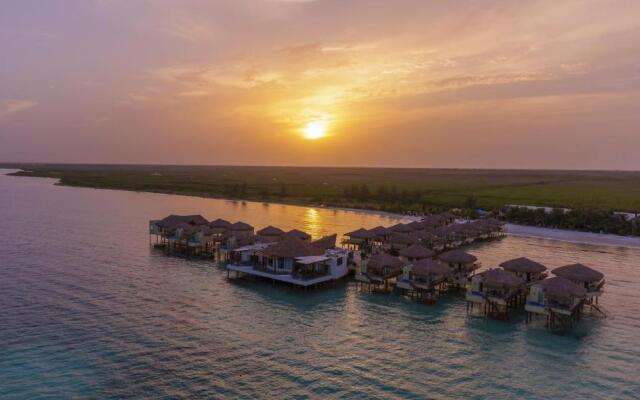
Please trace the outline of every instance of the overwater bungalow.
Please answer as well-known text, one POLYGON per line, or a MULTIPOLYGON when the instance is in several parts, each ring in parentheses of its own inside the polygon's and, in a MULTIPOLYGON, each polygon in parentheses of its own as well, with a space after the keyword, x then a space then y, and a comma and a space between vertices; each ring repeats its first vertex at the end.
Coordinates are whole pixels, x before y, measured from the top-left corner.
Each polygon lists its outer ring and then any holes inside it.
POLYGON ((228 273, 235 272, 237 277, 247 275, 270 279, 275 282, 282 282, 301 287, 308 287, 341 279, 348 274, 347 263, 348 254, 347 250, 334 247, 327 249, 332 237, 325 238, 312 243, 307 242, 294 235, 284 235, 278 243, 262 243, 251 246, 238 248, 232 251, 231 262, 226 266, 228 273))
POLYGON ((291 235, 295 236, 304 241, 309 242, 311 241, 311 236, 305 232, 302 231, 297 229, 293 229, 287 232, 286 231, 286 235, 291 235))
POLYGON ((418 243, 413 244, 400 250, 399 251, 399 256, 405 261, 411 263, 427 258, 431 258, 435 256, 435 252, 432 250, 418 243))
POLYGON ((209 226, 216 235, 220 236, 231 229, 232 223, 223 219, 217 219, 211 222, 210 221, 209 226))
POLYGON ((585 265, 578 263, 557 268, 551 271, 554 275, 565 278, 582 287, 586 290, 586 303, 604 314, 596 305, 598 302, 598 298, 603 292, 603 288, 605 283, 604 274, 585 265))
POLYGON ((202 215, 176 215, 172 214, 162 219, 149 221, 149 230, 150 234, 160 236, 164 235, 176 229, 181 224, 193 226, 205 225, 209 223, 202 215))
POLYGON ((230 226, 230 230, 235 238, 245 238, 250 237, 254 235, 254 227, 242 221, 237 221, 239 222, 234 223, 230 226))
POLYGON ((474 275, 471 280, 466 293, 467 309, 472 311, 475 305, 480 306, 483 314, 502 320, 509 319, 508 313, 509 309, 522 303, 525 297, 525 285, 524 281, 513 273, 502 269, 495 268, 484 271, 474 275))
POLYGON ((447 264, 451 269, 453 275, 452 278, 452 283, 460 287, 466 286, 469 277, 472 276, 475 271, 481 267, 481 264, 477 262, 477 258, 473 255, 460 250, 452 250, 443 253, 437 256, 437 259, 447 264))
POLYGON ((215 246, 216 240, 216 236, 211 228, 207 225, 199 225, 201 226, 196 226, 184 232, 186 237, 187 253, 202 256, 214 256, 216 248, 215 246))
POLYGON ((402 233, 406 234, 411 232, 415 230, 407 224, 399 223, 395 225, 394 225, 389 228, 392 231, 396 233, 402 233))
POLYGON ((356 273, 356 279, 367 286, 370 291, 383 292, 389 292, 389 284, 393 279, 402 274, 402 268, 405 263, 398 258, 385 253, 380 253, 372 256, 367 260, 363 261, 360 272, 356 273))
POLYGON ((428 258, 424 258, 414 263, 405 265, 403 268, 402 276, 397 280, 396 286, 400 289, 406 290, 412 297, 425 302, 432 303, 436 301, 438 295, 446 289, 447 280, 452 276, 452 271, 448 266, 440 262, 428 258))
POLYGON ((580 310, 586 296, 587 292, 582 286, 576 284, 570 280, 562 277, 557 276, 533 283, 529 288, 525 308, 527 312, 527 322, 532 321, 535 316, 538 315, 546 317, 546 326, 549 328, 557 328, 568 329, 572 327, 574 322, 578 320, 580 316, 580 310))
POLYGON ((280 229, 271 225, 259 230, 256 233, 258 242, 268 243, 275 242, 279 241, 285 232, 281 229, 280 229))
POLYGON ((546 274, 547 267, 526 257, 521 257, 503 262, 499 266, 505 270, 514 274, 528 284, 529 283, 541 280, 547 278, 547 272, 546 274))
POLYGON ((381 226, 376 227, 368 230, 373 233, 374 237, 372 242, 374 247, 382 248, 384 243, 386 243, 390 237, 394 233, 391 229, 381 226))
POLYGON ((343 240, 342 243, 344 246, 346 248, 353 251, 359 251, 367 254, 371 252, 371 248, 374 240, 376 236, 372 231, 367 230, 363 228, 358 229, 344 234, 348 239, 343 240))
POLYGON ((387 242, 383 245, 383 249, 388 252, 392 254, 397 254, 401 250, 415 244, 419 244, 419 240, 408 234, 405 234, 394 232, 389 238, 387 242))

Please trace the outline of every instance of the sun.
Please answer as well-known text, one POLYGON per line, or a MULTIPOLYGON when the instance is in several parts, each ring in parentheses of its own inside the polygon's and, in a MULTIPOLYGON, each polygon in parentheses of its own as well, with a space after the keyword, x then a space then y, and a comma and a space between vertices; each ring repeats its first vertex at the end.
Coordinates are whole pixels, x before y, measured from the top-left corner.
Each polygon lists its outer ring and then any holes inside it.
POLYGON ((325 137, 327 134, 327 122, 320 120, 314 120, 316 121, 311 121, 306 124, 303 129, 303 134, 306 139, 313 140, 319 139, 325 137))

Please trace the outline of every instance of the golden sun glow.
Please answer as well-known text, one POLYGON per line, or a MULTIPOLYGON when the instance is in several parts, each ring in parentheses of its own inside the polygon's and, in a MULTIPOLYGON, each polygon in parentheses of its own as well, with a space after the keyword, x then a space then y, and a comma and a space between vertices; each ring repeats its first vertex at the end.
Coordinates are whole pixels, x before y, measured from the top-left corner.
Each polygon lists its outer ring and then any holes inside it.
POLYGON ((303 134, 306 139, 313 140, 319 139, 325 137, 327 134, 327 122, 320 120, 314 120, 316 121, 311 121, 306 124, 303 129, 303 134))

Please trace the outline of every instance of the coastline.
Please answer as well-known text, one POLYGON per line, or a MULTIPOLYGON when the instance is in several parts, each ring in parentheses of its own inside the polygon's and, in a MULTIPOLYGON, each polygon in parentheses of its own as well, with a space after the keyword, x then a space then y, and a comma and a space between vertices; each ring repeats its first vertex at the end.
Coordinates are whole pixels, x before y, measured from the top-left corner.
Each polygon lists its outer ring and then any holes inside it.
MULTIPOLYGON (((580 244, 599 245, 618 247, 640 248, 640 237, 635 237, 557 229, 507 223, 505 227, 508 234, 515 236, 522 236, 562 241, 580 244)), ((290 202, 290 203, 274 201, 244 200, 208 196, 193 194, 147 191, 138 191, 134 190, 86 186, 68 185, 61 183, 59 178, 44 178, 56 180, 55 185, 67 187, 100 190, 113 190, 137 193, 148 193, 213 199, 234 202, 248 202, 258 204, 266 204, 319 208, 340 211, 368 214, 409 221, 420 219, 416 216, 399 214, 377 210, 306 204, 290 202)), ((9 175, 20 170, 0 169, 3 174, 20 178, 31 178, 30 176, 16 175, 9 175)))
POLYGON ((265 201, 250 199, 237 199, 222 197, 216 197, 204 195, 200 195, 195 193, 190 194, 184 193, 175 193, 168 191, 153 191, 147 190, 145 191, 133 190, 122 188, 110 188, 86 185, 71 185, 62 183, 60 178, 19 175, 13 175, 14 172, 24 171, 19 169, 4 169, 0 168, 0 174, 12 177, 21 178, 26 178, 47 179, 54 180, 53 184, 57 186, 98 190, 105 190, 122 191, 134 193, 147 193, 176 196, 191 197, 232 202, 244 202, 258 204, 281 205, 298 207, 317 208, 339 211, 343 211, 374 215, 401 220, 412 221, 418 220, 422 217, 413 215, 407 215, 384 211, 361 208, 357 208, 341 207, 294 202, 272 201, 274 200, 265 201))
POLYGON ((506 230, 509 235, 531 237, 545 239, 555 240, 573 243, 617 247, 621 247, 640 248, 640 237, 623 236, 617 235, 566 230, 514 224, 508 223, 505 226, 506 230))

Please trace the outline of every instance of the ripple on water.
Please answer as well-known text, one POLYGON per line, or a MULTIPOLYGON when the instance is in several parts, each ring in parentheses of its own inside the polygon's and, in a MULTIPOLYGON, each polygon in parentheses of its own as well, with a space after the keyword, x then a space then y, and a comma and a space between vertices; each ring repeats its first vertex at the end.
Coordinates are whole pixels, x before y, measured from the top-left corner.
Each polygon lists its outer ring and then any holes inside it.
POLYGON ((146 220, 170 213, 201 213, 210 218, 244 219, 258 227, 272 223, 287 228, 307 226, 316 236, 394 222, 388 218, 363 214, 284 206, 240 205, 222 201, 173 196, 53 187, 48 180, 0 177, 0 242, 5 250, 0 253, 0 398, 283 398, 381 398, 404 399, 495 398, 570 398, 639 398, 640 333, 639 250, 581 245, 519 236, 470 248, 488 268, 515 256, 526 255, 552 267, 579 261, 597 267, 607 275, 606 294, 601 301, 610 316, 604 320, 587 314, 577 329, 564 335, 548 333, 540 323, 525 325, 522 313, 507 323, 466 315, 462 296, 448 296, 434 306, 419 305, 404 297, 364 294, 349 282, 328 289, 302 292, 268 284, 226 281, 223 271, 207 262, 167 257, 148 248, 146 220))

